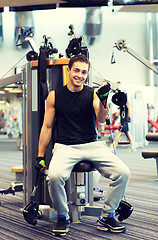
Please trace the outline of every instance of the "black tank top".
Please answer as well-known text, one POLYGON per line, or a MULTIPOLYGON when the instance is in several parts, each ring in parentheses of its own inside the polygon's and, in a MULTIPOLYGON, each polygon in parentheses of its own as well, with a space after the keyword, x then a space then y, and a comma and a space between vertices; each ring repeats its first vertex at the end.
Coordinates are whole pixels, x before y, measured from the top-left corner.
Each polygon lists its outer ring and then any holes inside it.
POLYGON ((93 88, 88 86, 84 86, 80 92, 72 92, 68 90, 67 86, 65 86, 55 91, 55 98, 56 120, 56 129, 57 131, 56 142, 68 145, 86 143, 95 141, 97 137, 95 125, 96 116, 94 111, 93 104, 93 96, 94 92, 93 88))

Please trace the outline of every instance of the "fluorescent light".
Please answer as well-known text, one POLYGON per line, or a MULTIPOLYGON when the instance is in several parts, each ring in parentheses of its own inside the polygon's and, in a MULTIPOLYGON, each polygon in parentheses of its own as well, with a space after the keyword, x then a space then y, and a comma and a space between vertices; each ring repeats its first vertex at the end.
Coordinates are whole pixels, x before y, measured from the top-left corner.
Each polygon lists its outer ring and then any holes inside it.
POLYGON ((22 93, 22 89, 14 88, 16 89, 9 89, 8 92, 11 93, 22 93))

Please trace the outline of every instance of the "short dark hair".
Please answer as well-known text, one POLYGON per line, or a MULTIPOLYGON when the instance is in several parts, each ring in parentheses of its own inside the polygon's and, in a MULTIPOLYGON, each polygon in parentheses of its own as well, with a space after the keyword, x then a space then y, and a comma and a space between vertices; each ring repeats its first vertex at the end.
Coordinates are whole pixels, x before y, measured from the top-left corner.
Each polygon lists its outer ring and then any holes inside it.
POLYGON ((87 57, 83 54, 79 54, 74 56, 70 59, 69 63, 68 67, 69 65, 69 69, 71 69, 75 61, 76 62, 84 62, 88 64, 88 71, 90 67, 90 63, 87 57))

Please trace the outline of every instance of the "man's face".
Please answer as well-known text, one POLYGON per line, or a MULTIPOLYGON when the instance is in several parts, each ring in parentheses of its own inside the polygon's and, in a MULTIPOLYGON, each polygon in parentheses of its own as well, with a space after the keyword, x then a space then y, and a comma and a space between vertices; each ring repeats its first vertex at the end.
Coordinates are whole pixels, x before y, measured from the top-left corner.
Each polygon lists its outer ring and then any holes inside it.
POLYGON ((88 75, 88 64, 84 62, 74 62, 73 66, 72 66, 71 70, 69 69, 68 68, 68 72, 70 80, 70 84, 74 86, 72 87, 81 87, 86 80, 88 75))

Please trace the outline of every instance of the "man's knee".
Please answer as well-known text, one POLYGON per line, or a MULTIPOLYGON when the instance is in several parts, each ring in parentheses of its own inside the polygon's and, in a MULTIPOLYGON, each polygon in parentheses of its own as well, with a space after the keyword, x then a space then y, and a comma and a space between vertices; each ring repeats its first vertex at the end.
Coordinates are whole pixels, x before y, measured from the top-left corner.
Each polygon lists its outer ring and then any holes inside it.
POLYGON ((120 177, 121 175, 122 181, 127 182, 128 182, 128 181, 130 177, 130 171, 128 167, 126 166, 123 168, 121 168, 120 177))
POLYGON ((68 179, 68 175, 67 177, 63 172, 63 174, 59 171, 58 173, 57 171, 53 171, 49 173, 48 178, 51 185, 53 185, 64 184, 64 182, 68 179))

